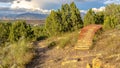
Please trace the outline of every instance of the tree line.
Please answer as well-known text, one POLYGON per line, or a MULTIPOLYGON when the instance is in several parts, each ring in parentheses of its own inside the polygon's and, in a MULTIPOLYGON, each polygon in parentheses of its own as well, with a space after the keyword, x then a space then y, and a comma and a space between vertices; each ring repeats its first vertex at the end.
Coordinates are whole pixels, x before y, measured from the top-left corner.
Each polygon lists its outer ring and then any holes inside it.
POLYGON ((103 30, 107 30, 117 28, 115 27, 120 28, 118 25, 120 24, 120 5, 116 4, 110 4, 106 6, 104 11, 96 12, 91 9, 88 10, 83 19, 81 17, 79 9, 77 8, 74 2, 70 3, 72 4, 63 4, 61 8, 61 9, 56 10, 52 10, 50 14, 46 19, 45 28, 49 35, 56 35, 60 33, 72 31, 77 30, 83 27, 84 26, 86 26, 92 24, 99 24, 103 25, 103 30))
POLYGON ((116 4, 110 4, 106 6, 104 11, 99 12, 95 12, 91 9, 88 11, 84 18, 84 26, 91 24, 99 24, 103 25, 103 29, 106 30, 108 30, 116 28, 120 28, 119 26, 120 24, 120 18, 119 20, 120 16, 120 5, 116 4))
POLYGON ((47 37, 47 34, 44 32, 46 32, 43 26, 35 26, 27 24, 26 23, 25 21, 14 21, 16 22, 7 23, 3 22, 3 24, 1 21, 0 26, 0 32, 1 30, 0 39, 0 43, 10 42, 13 43, 17 41, 21 38, 25 38, 27 40, 32 41, 39 40, 39 39, 47 37))

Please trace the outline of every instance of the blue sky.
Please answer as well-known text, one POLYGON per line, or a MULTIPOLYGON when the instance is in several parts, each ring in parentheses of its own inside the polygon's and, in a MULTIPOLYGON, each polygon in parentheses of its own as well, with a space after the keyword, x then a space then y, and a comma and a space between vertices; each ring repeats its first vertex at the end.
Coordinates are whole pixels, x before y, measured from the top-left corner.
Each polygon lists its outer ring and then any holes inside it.
POLYGON ((78 8, 82 10, 87 10, 91 8, 99 8, 106 5, 106 4, 103 3, 105 2, 94 0, 96 1, 91 1, 79 2, 75 2, 78 8))
POLYGON ((31 10, 29 9, 35 10, 39 10, 43 12, 53 9, 57 9, 61 7, 60 6, 64 3, 69 3, 73 1, 76 3, 77 7, 81 10, 87 10, 91 8, 95 8, 100 9, 98 8, 103 7, 107 5, 108 4, 113 3, 120 4, 120 0, 26 0, 28 1, 24 0, 0 0, 0 5, 0 11, 5 11, 7 10, 1 9, 2 8, 6 8, 10 9, 14 11, 15 10, 24 9, 29 10, 27 9, 31 10))

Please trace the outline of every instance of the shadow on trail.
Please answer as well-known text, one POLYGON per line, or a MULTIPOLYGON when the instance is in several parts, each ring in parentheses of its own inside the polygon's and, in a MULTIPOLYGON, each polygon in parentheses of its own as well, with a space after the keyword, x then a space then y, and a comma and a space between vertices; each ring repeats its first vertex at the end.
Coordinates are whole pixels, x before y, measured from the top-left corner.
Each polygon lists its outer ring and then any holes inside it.
POLYGON ((49 56, 44 54, 46 53, 46 52, 52 49, 52 48, 47 47, 49 46, 42 48, 39 46, 38 45, 39 42, 35 42, 34 44, 36 48, 35 49, 35 55, 36 55, 31 62, 26 65, 26 68, 41 68, 43 63, 45 63, 46 58, 50 57, 49 56))

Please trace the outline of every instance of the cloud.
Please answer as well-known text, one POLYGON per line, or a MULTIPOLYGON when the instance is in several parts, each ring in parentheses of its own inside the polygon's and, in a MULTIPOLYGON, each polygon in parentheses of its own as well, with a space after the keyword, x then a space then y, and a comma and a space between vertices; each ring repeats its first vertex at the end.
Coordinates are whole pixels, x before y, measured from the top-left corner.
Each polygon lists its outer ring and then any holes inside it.
MULTIPOLYGON (((13 9, 24 9, 29 10, 36 11, 36 10, 41 12, 48 13, 52 10, 50 9, 58 9, 61 5, 65 3, 69 3, 75 0, 14 0, 11 5, 10 8, 13 9), (47 9, 47 10, 46 11, 46 9, 47 9)), ((76 1, 77 1, 78 0, 76 0, 76 1)), ((82 1, 83 1, 84 0, 82 0, 82 1)))
POLYGON ((77 1, 81 2, 92 1, 96 1, 94 0, 74 0, 77 1))
MULTIPOLYGON (((103 6, 99 8, 93 8, 91 9, 95 12, 105 11, 105 7, 103 6)), ((86 14, 87 13, 89 9, 87 10, 80 10, 80 12, 86 14)))
POLYGON ((26 0, 28 1, 24 0, 16 0, 14 1, 13 1, 10 7, 10 8, 14 10, 18 9, 16 10, 23 9, 29 11, 33 11, 42 13, 46 14, 50 13, 51 9, 53 9, 59 5, 60 4, 62 4, 62 1, 60 0, 56 1, 58 0, 48 0, 50 1, 46 0, 41 0, 43 1, 37 0, 26 0))
POLYGON ((92 10, 96 12, 105 11, 105 7, 103 6, 104 7, 96 8, 92 8, 92 10))
POLYGON ((33 0, 27 1, 29 0, 25 1, 27 0, 16 0, 12 2, 11 8, 20 8, 31 9, 35 9, 42 8, 42 9, 50 7, 51 9, 51 7, 55 7, 62 4, 63 0, 33 0))
POLYGON ((80 10, 81 13, 85 13, 86 15, 87 11, 88 10, 80 10))
POLYGON ((104 3, 105 4, 112 4, 110 3, 120 4, 120 0, 105 0, 104 3))

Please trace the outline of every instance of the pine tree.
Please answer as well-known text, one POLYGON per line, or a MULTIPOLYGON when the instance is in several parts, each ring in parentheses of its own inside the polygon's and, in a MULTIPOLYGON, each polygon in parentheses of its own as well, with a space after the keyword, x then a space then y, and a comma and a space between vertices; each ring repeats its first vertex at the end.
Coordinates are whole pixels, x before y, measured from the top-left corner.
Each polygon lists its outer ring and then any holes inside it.
POLYGON ((76 6, 74 2, 73 1, 70 5, 68 4, 63 4, 60 10, 59 8, 57 11, 51 11, 50 15, 46 18, 46 20, 45 27, 49 35, 57 35, 59 33, 67 32, 76 30, 82 27, 83 25, 82 18, 81 20, 80 12, 76 6))
POLYGON ((28 26, 25 22, 26 21, 17 21, 13 23, 10 29, 9 40, 11 42, 17 41, 22 37, 26 38, 27 40, 32 39, 33 36, 34 38, 33 33, 33 32, 29 24, 28 26))
POLYGON ((105 11, 104 16, 105 14, 104 18, 105 22, 104 20, 104 24, 103 27, 104 25, 104 30, 114 29, 119 23, 120 25, 120 18, 119 20, 120 16, 120 5, 114 4, 109 4, 111 5, 107 5, 105 11), (108 20, 109 17, 109 21, 105 21, 108 20), (108 27, 109 27, 109 28, 108 29, 108 27))
POLYGON ((10 32, 11 23, 7 23, 3 22, 4 23, 0 23, 0 32, 1 30, 0 35, 0 44, 5 42, 9 40, 8 39, 10 32))
POLYGON ((71 24, 70 15, 71 17, 70 10, 70 6, 68 4, 64 4, 63 6, 62 4, 61 13, 62 24, 61 22, 62 27, 62 31, 65 32, 69 30, 71 30, 71 24))
POLYGON ((70 5, 71 15, 70 20, 71 18, 73 29, 74 30, 81 28, 83 26, 83 22, 81 18, 79 9, 77 8, 74 2, 73 1, 70 5))
POLYGON ((96 12, 95 15, 95 24, 103 24, 104 22, 104 11, 100 11, 102 12, 96 12))
POLYGON ((95 24, 95 13, 91 8, 84 17, 84 26, 86 26, 90 24, 95 24))
POLYGON ((47 17, 45 25, 45 27, 49 35, 55 35, 60 31, 60 27, 59 29, 60 26, 60 23, 61 21, 59 16, 57 12, 53 11, 51 11, 51 14, 47 17))

